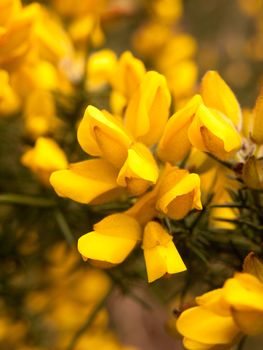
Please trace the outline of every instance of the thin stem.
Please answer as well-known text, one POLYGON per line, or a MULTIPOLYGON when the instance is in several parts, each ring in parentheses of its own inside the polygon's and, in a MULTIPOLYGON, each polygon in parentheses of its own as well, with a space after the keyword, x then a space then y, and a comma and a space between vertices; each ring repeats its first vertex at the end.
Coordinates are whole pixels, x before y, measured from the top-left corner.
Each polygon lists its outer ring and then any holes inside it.
POLYGON ((58 209, 57 208, 54 212, 55 218, 60 229, 64 237, 67 242, 71 247, 75 245, 75 240, 73 235, 65 218, 62 212, 58 209))
POLYGON ((56 202, 52 200, 44 198, 39 197, 27 196, 28 195, 14 194, 8 193, 6 194, 1 194, 0 197, 0 203, 8 204, 23 205, 29 206, 46 207, 51 207, 56 206, 56 202))
POLYGON ((243 350, 244 348, 245 343, 247 338, 247 336, 243 336, 238 345, 237 346, 237 350, 243 350))
POLYGON ((75 346, 82 335, 88 330, 95 318, 99 311, 101 310, 105 303, 107 299, 111 293, 113 289, 113 284, 109 289, 105 295, 94 308, 90 314, 88 315, 87 319, 84 323, 75 334, 73 337, 66 350, 72 350, 76 347, 75 346))

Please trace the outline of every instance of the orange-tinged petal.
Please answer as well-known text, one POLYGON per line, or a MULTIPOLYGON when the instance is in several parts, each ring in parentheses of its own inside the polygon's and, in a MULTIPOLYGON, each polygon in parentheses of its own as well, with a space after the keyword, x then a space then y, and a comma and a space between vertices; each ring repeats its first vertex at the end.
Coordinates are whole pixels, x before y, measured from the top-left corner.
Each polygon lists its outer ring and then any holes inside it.
POLYGON ((89 203, 101 195, 119 187, 116 182, 117 172, 111 164, 101 159, 93 159, 77 163, 71 164, 67 170, 56 171, 51 175, 50 180, 51 185, 53 186, 58 195, 69 198, 81 203, 89 203))
POLYGON ((171 98, 164 76, 151 70, 150 72, 146 73, 138 89, 129 102, 125 115, 125 124, 135 138, 149 146, 157 142, 162 133, 168 118, 171 98))
POLYGON ((230 88, 220 76, 216 71, 208 71, 205 75, 202 80, 201 87, 201 94, 203 98, 205 104, 209 107, 217 110, 224 114, 228 118, 234 123, 234 125, 240 128, 242 120, 241 118, 242 116, 240 107, 238 102, 233 92, 230 88))
POLYGON ((157 153, 159 158, 163 161, 174 163, 181 161, 187 154, 190 150, 191 146, 188 136, 188 129, 197 110, 199 106, 202 102, 201 95, 195 95, 186 105, 186 106, 178 111, 170 118, 166 124, 163 134, 158 145, 157 153))
POLYGON ((182 219, 191 209, 195 208, 201 211, 202 205, 200 199, 200 179, 198 175, 193 173, 189 175, 188 171, 176 168, 172 168, 161 183, 158 195, 158 200, 156 204, 157 209, 164 213, 168 216, 173 219, 182 219))

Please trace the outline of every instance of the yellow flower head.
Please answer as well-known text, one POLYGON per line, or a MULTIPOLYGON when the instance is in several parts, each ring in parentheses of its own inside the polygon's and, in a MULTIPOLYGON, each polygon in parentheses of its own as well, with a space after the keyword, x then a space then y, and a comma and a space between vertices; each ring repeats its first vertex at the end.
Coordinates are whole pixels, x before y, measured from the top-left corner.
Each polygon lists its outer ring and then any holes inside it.
POLYGON ((172 236, 167 233, 158 222, 149 221, 144 230, 143 241, 143 245, 144 255, 148 277, 148 281, 152 282, 166 274, 171 274, 181 272, 186 270, 186 267, 179 254, 172 240, 172 236))
POLYGON ((141 238, 141 228, 137 221, 125 214, 114 214, 109 216, 108 216, 95 225, 94 226, 94 231, 90 232, 79 238, 78 243, 78 250, 84 259, 90 259, 105 262, 112 264, 118 264, 124 261, 141 238))
POLYGON ((54 140, 47 138, 39 137, 36 142, 35 147, 25 152, 21 159, 22 164, 30 169, 34 173, 38 176, 41 181, 46 185, 49 186, 49 178, 52 172, 56 170, 66 168, 68 164, 66 156, 62 150, 54 140))
POLYGON ((202 206, 200 198, 200 179, 198 175, 193 173, 189 174, 188 170, 179 169, 176 167, 167 166, 166 174, 160 182, 157 202, 156 204, 156 208, 167 216, 172 219, 178 220, 183 218, 188 212, 194 208, 198 210, 202 210, 202 206))
POLYGON ((125 124, 135 138, 149 146, 153 145, 159 140, 168 118, 171 98, 167 85, 165 77, 157 72, 148 71, 138 89, 129 102, 125 115, 125 124))

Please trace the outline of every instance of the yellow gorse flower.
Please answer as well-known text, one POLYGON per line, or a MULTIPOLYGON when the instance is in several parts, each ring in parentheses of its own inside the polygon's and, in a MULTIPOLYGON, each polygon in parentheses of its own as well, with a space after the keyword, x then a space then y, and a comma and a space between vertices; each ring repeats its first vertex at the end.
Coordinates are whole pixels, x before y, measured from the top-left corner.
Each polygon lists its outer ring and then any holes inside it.
MULTIPOLYGON (((92 106, 88 106, 78 128, 78 141, 84 151, 95 158, 72 164, 67 169, 56 171, 50 176, 50 181, 58 195, 70 198, 81 203, 92 204, 100 204, 123 198, 131 200, 133 204, 123 215, 124 219, 119 223, 127 224, 136 222, 141 228, 155 217, 167 216, 172 219, 183 219, 191 209, 202 209, 200 198, 200 180, 198 175, 172 166, 168 162, 165 166, 157 164, 154 151, 148 147, 157 145, 168 119, 171 97, 164 76, 153 71, 146 72, 138 84, 128 102, 127 108, 123 118, 111 114, 105 110, 100 110, 92 106)), ((116 243, 121 240, 118 234, 117 242, 114 233, 115 225, 108 238, 96 225, 93 232, 80 238, 79 245, 79 250, 83 256, 95 261, 97 265, 114 264, 121 263, 136 244, 136 239, 131 242, 121 228, 124 249, 121 253, 122 245, 116 243), (93 244, 107 247, 109 242, 113 242, 113 248, 116 253, 116 258, 106 254, 104 259, 103 248, 100 255, 93 244), (92 252, 93 247, 96 257, 92 252)), ((149 280, 154 280, 164 275, 164 265, 167 273, 181 272, 185 267, 172 241, 172 236, 168 235, 160 225, 152 223, 149 227, 145 229, 144 249, 147 256, 146 260, 147 270, 151 268, 151 256, 160 254, 159 269, 154 277, 150 274, 149 280), (156 231, 157 236, 169 237, 169 242, 148 251, 147 241, 152 240, 148 237, 156 231)), ((111 216, 104 222, 111 222, 111 216)), ((120 213, 113 218, 121 218, 120 213)), ((127 70, 128 78, 132 71, 127 70)), ((129 84, 125 87, 131 92, 129 84)), ((103 229, 103 220, 99 227, 103 229)))
MULTIPOLYGON (((229 348, 240 339, 242 334, 253 335, 259 334, 263 332, 263 281, 259 279, 260 275, 254 275, 244 272, 242 273, 236 273, 233 278, 227 279, 222 288, 214 290, 204 294, 196 299, 198 306, 190 308, 182 313, 177 320, 177 329, 184 337, 184 345, 188 350, 198 349, 203 350, 212 349, 216 346, 220 346, 223 348, 229 348)), ((257 271, 261 271, 263 265, 257 260, 257 269, 255 270, 255 261, 252 262, 253 257, 247 256, 244 267, 250 269, 253 274, 257 271)))

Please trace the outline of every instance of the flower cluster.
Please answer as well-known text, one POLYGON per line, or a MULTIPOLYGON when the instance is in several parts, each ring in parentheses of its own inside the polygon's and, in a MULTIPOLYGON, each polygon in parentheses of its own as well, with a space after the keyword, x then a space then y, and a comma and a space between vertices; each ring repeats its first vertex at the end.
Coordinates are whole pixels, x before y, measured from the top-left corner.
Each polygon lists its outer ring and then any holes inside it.
POLYGON ((208 152, 221 159, 229 159, 241 146, 241 138, 237 129, 240 122, 240 110, 237 100, 230 89, 216 72, 208 72, 203 79, 201 90, 202 95, 196 95, 182 108, 169 118, 171 98, 164 76, 154 71, 146 72, 136 86, 133 78, 138 71, 139 63, 126 53, 120 59, 116 71, 120 72, 117 81, 125 81, 124 92, 128 104, 121 116, 112 115, 107 111, 88 106, 78 128, 78 140, 83 150, 94 158, 71 164, 68 169, 55 171, 49 180, 59 195, 70 198, 78 202, 92 205, 106 203, 116 200, 127 201, 130 207, 124 213, 114 214, 105 218, 94 226, 94 230, 79 239, 78 248, 83 258, 114 264, 122 263, 138 242, 142 241, 148 276, 150 282, 168 273, 183 271, 185 267, 172 242, 172 238, 160 224, 166 217, 172 220, 181 220, 193 209, 202 210, 199 175, 178 166, 192 149, 208 152), (126 70, 120 68, 128 57, 132 62, 126 70))
POLYGON ((250 335, 255 335, 263 333, 263 282, 262 277, 263 265, 251 254, 246 258, 245 265, 245 271, 241 273, 236 273, 233 278, 227 279, 222 288, 214 290, 204 294, 196 299, 197 306, 188 309, 181 314, 177 321, 177 328, 184 338, 183 342, 186 349, 193 350, 193 349, 208 350, 220 345, 222 349, 228 349, 234 344, 238 342, 243 334, 250 335))

